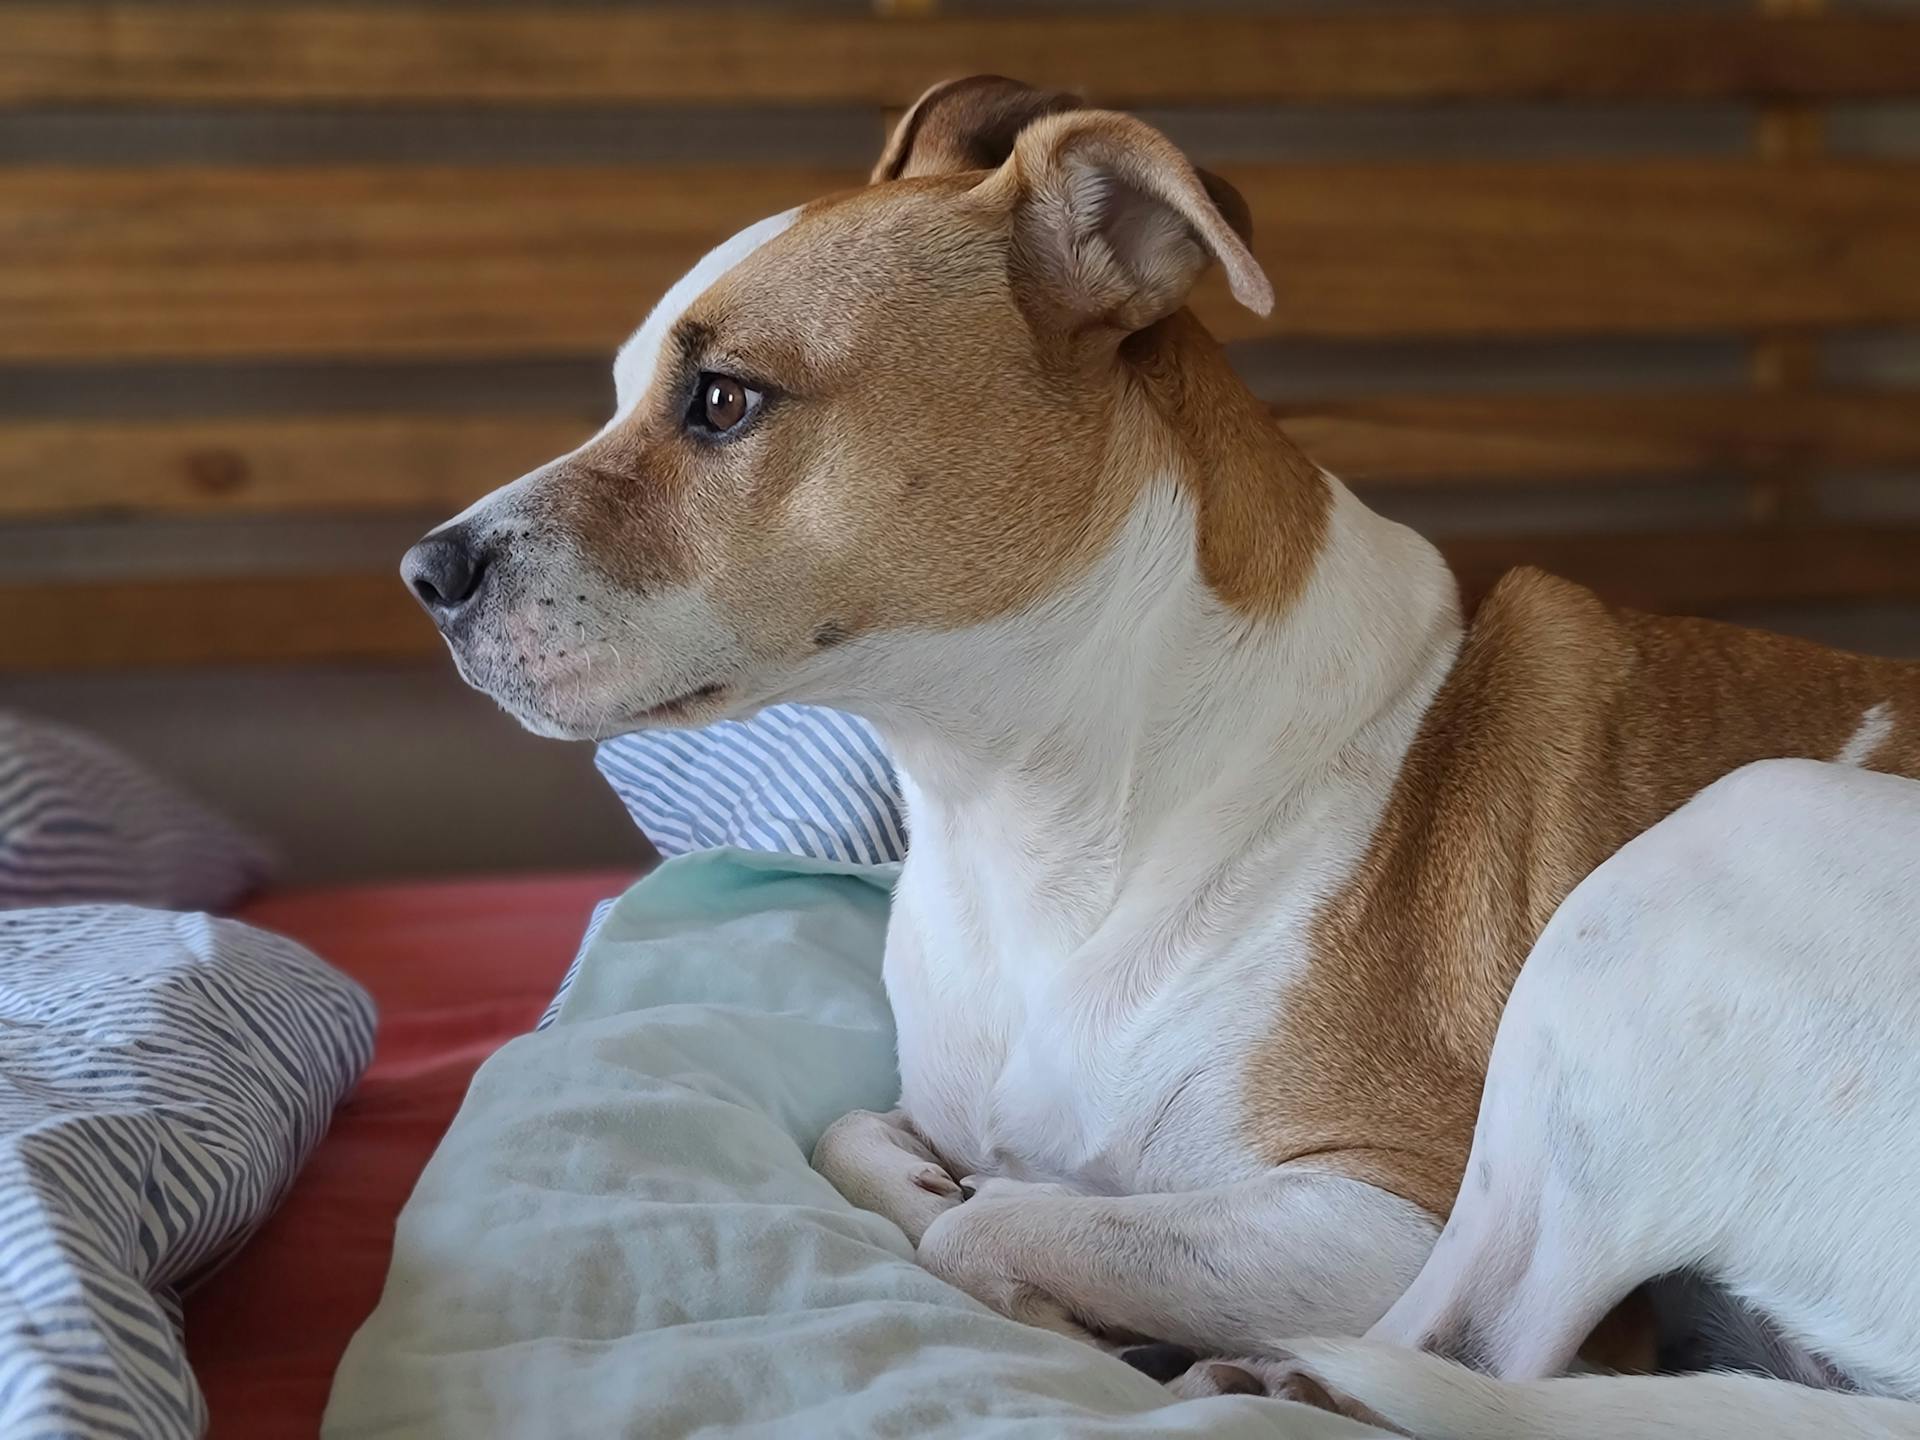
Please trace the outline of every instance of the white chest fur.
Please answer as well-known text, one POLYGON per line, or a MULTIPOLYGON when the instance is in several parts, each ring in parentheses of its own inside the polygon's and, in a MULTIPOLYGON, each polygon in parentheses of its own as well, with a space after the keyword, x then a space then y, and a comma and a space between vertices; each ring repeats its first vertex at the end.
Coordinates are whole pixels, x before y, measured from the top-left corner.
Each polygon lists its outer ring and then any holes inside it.
POLYGON ((1272 1029, 1308 959, 1308 931, 1327 884, 1351 865, 1365 841, 1359 824, 1378 812, 1367 796, 1349 795, 1345 820, 1296 848, 1297 834, 1278 837, 1220 866, 1219 883, 1193 894, 1140 873, 1137 888, 1080 944, 1063 945, 1017 897, 1030 893, 1007 859, 971 865, 914 862, 899 889, 885 975, 899 1033, 903 1104, 944 1155, 971 1171, 1070 1181, 1086 1189, 1119 1193, 1225 1184, 1260 1167, 1241 1130, 1238 1098, 1250 1051, 1272 1029))
POLYGON ((944 637, 938 673, 966 675, 970 649, 1032 652, 1034 670, 996 682, 1024 702, 1017 723, 972 735, 957 721, 935 730, 885 715, 905 770, 913 845, 896 896, 885 974, 898 1028, 904 1107, 949 1161, 970 1171, 1066 1181, 1092 1191, 1135 1192, 1223 1184, 1262 1166, 1243 1131, 1241 1094, 1250 1053, 1280 1023, 1291 990, 1311 963, 1312 919, 1359 865, 1421 716, 1449 666, 1459 636, 1450 579, 1425 545, 1339 493, 1315 577, 1291 613, 1256 639, 1190 574, 1191 518, 1170 494, 1147 500, 1109 561, 1083 584, 1085 603, 997 625, 1023 627, 1024 648, 1001 635, 944 637), (1099 633, 1109 613, 1126 632, 1099 633))

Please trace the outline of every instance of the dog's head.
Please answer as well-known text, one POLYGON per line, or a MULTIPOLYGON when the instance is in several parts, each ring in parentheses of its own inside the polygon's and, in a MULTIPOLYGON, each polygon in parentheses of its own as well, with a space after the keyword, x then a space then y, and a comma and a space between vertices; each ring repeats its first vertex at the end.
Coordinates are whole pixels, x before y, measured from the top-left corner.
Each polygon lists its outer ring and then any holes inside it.
POLYGON ((1204 267, 1219 262, 1240 301, 1264 313, 1272 292, 1246 245, 1244 206, 1146 124, 991 76, 936 86, 902 120, 867 187, 768 218, 723 243, 674 286, 617 355, 617 415, 585 445, 495 492, 409 550, 402 572, 445 634, 464 675, 538 733, 587 738, 655 724, 701 723, 784 698, 817 698, 821 680, 864 644, 975 625, 1031 606, 1090 566, 1125 516, 1141 457, 1115 457, 1153 437, 1127 433, 1128 339, 1179 310, 1204 267))

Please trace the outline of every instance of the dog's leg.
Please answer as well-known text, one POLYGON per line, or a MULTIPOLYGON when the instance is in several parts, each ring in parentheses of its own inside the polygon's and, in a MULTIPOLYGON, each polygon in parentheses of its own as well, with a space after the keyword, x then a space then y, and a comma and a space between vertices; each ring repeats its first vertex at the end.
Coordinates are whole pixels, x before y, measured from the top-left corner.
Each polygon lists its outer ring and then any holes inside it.
POLYGON ((831 1124, 816 1144, 811 1163, 853 1204, 891 1219, 917 1247, 926 1231, 939 1216, 962 1202, 962 1188, 929 1144, 900 1110, 883 1114, 856 1110, 831 1124))
POLYGON ((943 1215, 927 1231, 918 1251, 924 1265, 1002 1313, 1058 1329, 1152 1338, 1206 1354, 1244 1354, 1291 1333, 1358 1334, 1375 1321, 1418 1271, 1438 1228, 1428 1213, 1395 1195, 1325 1169, 1295 1164, 1234 1185, 1202 1192, 1095 1197, 1003 1180, 984 1180, 972 1199, 943 1215))
MULTIPOLYGON (((1604 1225, 1558 1197, 1532 1123, 1541 1112, 1523 1099, 1511 1116, 1503 1110, 1501 1073, 1495 1071, 1456 1208, 1417 1276, 1367 1334, 1368 1338, 1441 1355, 1495 1375, 1522 1379, 1563 1373, 1591 1332, 1640 1277, 1614 1263, 1604 1248, 1604 1225)), ((1175 1394, 1188 1398, 1227 1393, 1262 1393, 1306 1401, 1353 1416, 1365 1416, 1363 1400, 1322 1385, 1289 1359, 1296 1342, 1270 1331, 1260 1344, 1220 1354, 1244 1357, 1198 1364, 1174 1383, 1175 1394)), ((1335 1335, 1343 1332, 1320 1329, 1293 1333, 1335 1335)))
POLYGON ((1570 1191, 1564 1177, 1554 1171, 1552 1125, 1579 1122, 1511 1083, 1511 1074, 1495 1071, 1457 1204, 1424 1268, 1367 1337, 1434 1353, 1506 1378, 1540 1378, 1566 1372, 1595 1326, 1641 1281, 1651 1277, 1653 1261, 1640 1262, 1609 1228, 1606 1217, 1570 1191))
POLYGON ((1535 1380, 1563 1372, 1593 1321, 1640 1281, 1696 1267, 1852 1378, 1865 1375, 1889 1391, 1920 1394, 1920 1367, 1911 1359, 1920 1310, 1904 1280, 1912 1253, 1910 1149, 1886 1141, 1909 1124, 1920 1085, 1908 1060, 1920 1023, 1912 959, 1920 876, 1912 842, 1920 788, 1835 767, 1783 761, 1731 775, 1603 864, 1563 903, 1527 961, 1500 1023, 1468 1168, 1450 1220, 1424 1271, 1369 1337, 1434 1351, 1506 1379, 1535 1380))
MULTIPOLYGON (((1683 1207, 1664 1208, 1654 1188, 1661 1128, 1686 1083, 1685 1038, 1666 1029, 1670 1016, 1642 1014, 1646 992, 1605 953, 1635 913, 1638 896, 1613 883, 1603 869, 1565 908, 1533 953, 1510 998, 1493 1050, 1472 1147, 1451 1216, 1420 1274, 1367 1337, 1434 1353, 1505 1379, 1538 1379, 1565 1373, 1596 1326, 1637 1284, 1695 1257, 1706 1238, 1689 1232, 1683 1207)), ((1670 946, 1654 953, 1672 963, 1670 946)))

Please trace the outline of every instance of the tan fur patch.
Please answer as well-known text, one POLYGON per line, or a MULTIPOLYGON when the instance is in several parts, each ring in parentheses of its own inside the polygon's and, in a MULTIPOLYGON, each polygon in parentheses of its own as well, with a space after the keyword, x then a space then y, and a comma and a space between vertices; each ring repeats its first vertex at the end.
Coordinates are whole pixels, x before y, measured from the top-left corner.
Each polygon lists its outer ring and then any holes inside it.
POLYGON ((1131 340, 1123 352, 1132 360, 1156 411, 1172 430, 1182 450, 1180 472, 1195 497, 1199 567, 1205 580, 1225 604, 1252 616, 1271 618, 1285 611, 1306 583, 1325 536, 1332 494, 1323 477, 1232 370, 1222 350, 1187 311, 1131 340))
POLYGON ((1801 641, 1702 620, 1660 618, 1607 608, 1587 590, 1533 570, 1510 573, 1476 613, 1456 665, 1424 720, 1358 876, 1317 922, 1312 970, 1248 1072, 1249 1129, 1264 1157, 1276 1163, 1310 1154, 1444 1216, 1452 1205, 1472 1136, 1488 1055, 1506 997, 1531 946, 1570 889, 1614 851, 1719 777, 1753 760, 1778 757, 1834 758, 1872 705, 1889 704, 1895 726, 1871 758, 1874 768, 1920 776, 1920 666, 1850 655, 1801 641))
POLYGON ((1038 351, 1010 291, 1004 215, 971 200, 971 177, 906 181, 808 209, 794 227, 728 276, 689 312, 722 346, 781 387, 784 411, 735 483, 749 509, 701 532, 712 594, 761 620, 763 600, 790 608, 793 596, 755 596, 755 578, 790 571, 782 547, 805 548, 819 616, 854 635, 877 628, 966 626, 1026 608, 1085 571, 1110 544, 1136 495, 1137 472, 1113 449, 1124 388, 1112 370, 1070 369, 1038 351))
POLYGON ((568 544, 619 587, 643 595, 688 582, 694 573, 694 556, 679 517, 694 482, 688 456, 675 442, 658 416, 636 420, 558 464, 524 507, 528 530, 552 527, 565 533, 568 544))

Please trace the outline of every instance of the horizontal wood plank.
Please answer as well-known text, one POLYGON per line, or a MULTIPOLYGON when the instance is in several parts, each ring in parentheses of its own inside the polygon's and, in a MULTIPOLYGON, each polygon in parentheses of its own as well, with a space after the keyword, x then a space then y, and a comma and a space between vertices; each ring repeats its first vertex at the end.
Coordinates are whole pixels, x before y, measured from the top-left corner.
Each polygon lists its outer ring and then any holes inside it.
MULTIPOLYGON (((437 654, 442 643, 395 576, 352 576, 0 585, 0 672, 213 664, 424 659, 437 654)), ((1442 544, 1469 597, 1483 594, 1502 572, 1516 564, 1534 564, 1591 585, 1611 601, 1653 610, 1708 613, 1748 603, 1920 602, 1920 527, 1831 526, 1810 528, 1464 538, 1442 544)))
POLYGON ((1539 14, 1513 8, 1352 15, 1329 3, 1321 13, 1278 15, 1144 11, 976 14, 904 18, 691 6, 651 7, 47 3, 7 5, 0 59, 0 105, 208 103, 901 104, 935 79, 987 70, 1081 91, 1107 104, 1417 102, 1461 100, 1851 99, 1920 93, 1920 22, 1912 16, 1846 13, 1811 17, 1666 13, 1651 5, 1539 14))
POLYGON ((1750 391, 1541 393, 1452 396, 1379 396, 1277 407, 1288 433, 1321 463, 1352 482, 1464 481, 1551 485, 1574 481, 1775 471, 1786 464, 1808 472, 1920 465, 1920 391, 1859 389, 1764 395, 1750 391))
MULTIPOLYGON (((484 356, 608 354, 655 298, 712 244, 751 220, 859 182, 850 171, 777 168, 396 167, 251 169, 17 168, 0 172, 0 361, 272 356, 484 356)), ((1831 160, 1784 166, 1738 161, 1249 166, 1232 172, 1258 220, 1257 250, 1276 286, 1277 306, 1266 321, 1234 306, 1216 275, 1202 284, 1195 305, 1223 336, 1435 337, 1646 334, 1920 322, 1920 163, 1831 160)))
POLYGON ((183 579, 94 583, 0 584, 0 672, 266 663, 420 659, 442 644, 433 626, 394 574, 183 579))
MULTIPOLYGON (((486 491, 576 446, 602 417, 581 414, 352 414, 231 419, 0 421, 0 520, 130 515, 321 514, 459 510, 486 491)), ((1279 407, 1286 428, 1319 462, 1353 482, 1470 481, 1532 486, 1637 477, 1771 473, 1788 464, 1804 472, 1920 466, 1920 391, 1859 389, 1764 395, 1748 391, 1545 393, 1451 396, 1378 396, 1279 407)))
POLYGON ((312 357, 600 354, 607 357, 663 291, 715 243, 760 218, 862 181, 853 172, 792 167, 656 169, 398 167, 14 169, 0 176, 0 360, 288 355, 312 357))
POLYGON ((1712 614, 1737 606, 1891 602, 1920 603, 1920 526, 1808 525, 1804 526, 1646 533, 1560 534, 1513 537, 1459 537, 1441 544, 1469 600, 1484 594, 1505 571, 1522 563, 1587 584, 1612 603, 1656 612, 1712 614))
POLYGON ((570 449, 592 434, 598 421, 582 415, 352 415, 168 421, 0 421, 0 519, 104 517, 119 515, 309 514, 458 510, 493 488, 570 449))
POLYGON ((1274 313, 1264 322, 1232 304, 1217 269, 1202 283, 1194 303, 1224 337, 1528 337, 1673 333, 1912 323, 1920 313, 1920 163, 1828 160, 1790 167, 1743 161, 1648 161, 1264 166, 1231 172, 1255 215, 1255 249, 1276 290, 1274 313))

